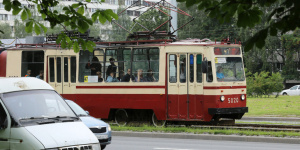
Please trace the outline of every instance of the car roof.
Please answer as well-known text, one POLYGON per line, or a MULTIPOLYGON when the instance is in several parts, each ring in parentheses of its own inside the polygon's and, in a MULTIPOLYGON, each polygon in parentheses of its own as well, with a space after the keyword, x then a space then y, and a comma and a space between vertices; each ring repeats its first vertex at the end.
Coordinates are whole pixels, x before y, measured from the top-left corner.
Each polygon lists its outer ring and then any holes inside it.
POLYGON ((31 90, 54 90, 49 84, 44 81, 43 80, 32 77, 21 77, 19 78, 0 78, 0 93, 4 93, 20 91, 31 90))

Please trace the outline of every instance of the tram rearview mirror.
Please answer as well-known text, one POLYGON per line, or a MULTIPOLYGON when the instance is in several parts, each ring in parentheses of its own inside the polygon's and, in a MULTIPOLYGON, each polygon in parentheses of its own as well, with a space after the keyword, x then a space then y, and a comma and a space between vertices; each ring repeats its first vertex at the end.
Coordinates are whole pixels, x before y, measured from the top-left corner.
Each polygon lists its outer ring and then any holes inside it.
POLYGON ((206 56, 202 62, 202 73, 207 73, 208 67, 208 62, 206 56))

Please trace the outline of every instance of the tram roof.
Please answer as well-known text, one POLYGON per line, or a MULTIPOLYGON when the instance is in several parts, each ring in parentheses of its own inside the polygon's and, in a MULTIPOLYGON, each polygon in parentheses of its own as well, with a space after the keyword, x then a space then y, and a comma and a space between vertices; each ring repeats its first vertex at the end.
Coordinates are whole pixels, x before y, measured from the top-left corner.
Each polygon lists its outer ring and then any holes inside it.
MULTIPOLYGON (((230 44, 232 43, 222 42, 212 41, 208 39, 201 39, 203 40, 198 39, 194 39, 180 40, 176 41, 169 39, 161 39, 157 40, 146 40, 126 41, 106 42, 95 42, 96 44, 96 48, 101 48, 120 47, 128 47, 153 46, 241 46, 240 42, 238 43, 230 44)), ((60 44, 52 43, 45 43, 41 44, 16 44, 16 47, 10 49, 32 49, 34 48, 39 49, 47 49, 52 48, 57 49, 61 48, 60 44)))

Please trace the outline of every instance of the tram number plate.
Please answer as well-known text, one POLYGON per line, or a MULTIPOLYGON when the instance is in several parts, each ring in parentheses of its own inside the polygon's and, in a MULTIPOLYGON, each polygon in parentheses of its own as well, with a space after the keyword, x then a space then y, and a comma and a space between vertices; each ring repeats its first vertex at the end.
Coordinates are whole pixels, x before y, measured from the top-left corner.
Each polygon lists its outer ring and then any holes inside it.
POLYGON ((228 103, 238 103, 238 98, 237 97, 235 98, 228 98, 228 103))
POLYGON ((99 139, 107 139, 108 137, 108 135, 97 135, 95 136, 99 139))

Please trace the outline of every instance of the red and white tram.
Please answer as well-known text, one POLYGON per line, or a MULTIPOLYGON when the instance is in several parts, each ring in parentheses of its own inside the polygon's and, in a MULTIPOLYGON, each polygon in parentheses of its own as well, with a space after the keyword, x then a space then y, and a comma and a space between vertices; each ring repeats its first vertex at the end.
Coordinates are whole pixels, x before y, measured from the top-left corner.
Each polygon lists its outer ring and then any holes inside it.
POLYGON ((109 42, 98 43, 96 48, 93 52, 83 51, 76 53, 72 50, 61 49, 59 45, 47 44, 19 44, 16 48, 12 48, 2 51, 0 55, 0 76, 5 77, 21 77, 25 76, 28 70, 32 70, 30 76, 36 77, 42 71, 45 73, 43 79, 55 88, 64 98, 73 100, 87 110, 93 116, 104 119, 115 119, 118 124, 125 124, 130 120, 140 120, 151 119, 156 124, 166 121, 203 121, 207 122, 213 119, 226 118, 237 119, 241 118, 248 109, 246 106, 246 84, 242 54, 240 44, 228 44, 225 42, 214 42, 207 40, 189 40, 172 42, 171 40, 145 40, 143 41, 109 42), (86 67, 94 63, 101 64, 99 69, 95 75, 95 68, 86 67), (108 82, 108 77, 110 72, 114 72, 113 77, 117 82, 108 82), (130 77, 128 82, 121 81, 128 72, 130 77), (108 69, 111 64, 116 69, 112 71, 108 69), (146 80, 149 76, 153 80, 146 80), (95 56, 99 62, 94 61, 95 56))

